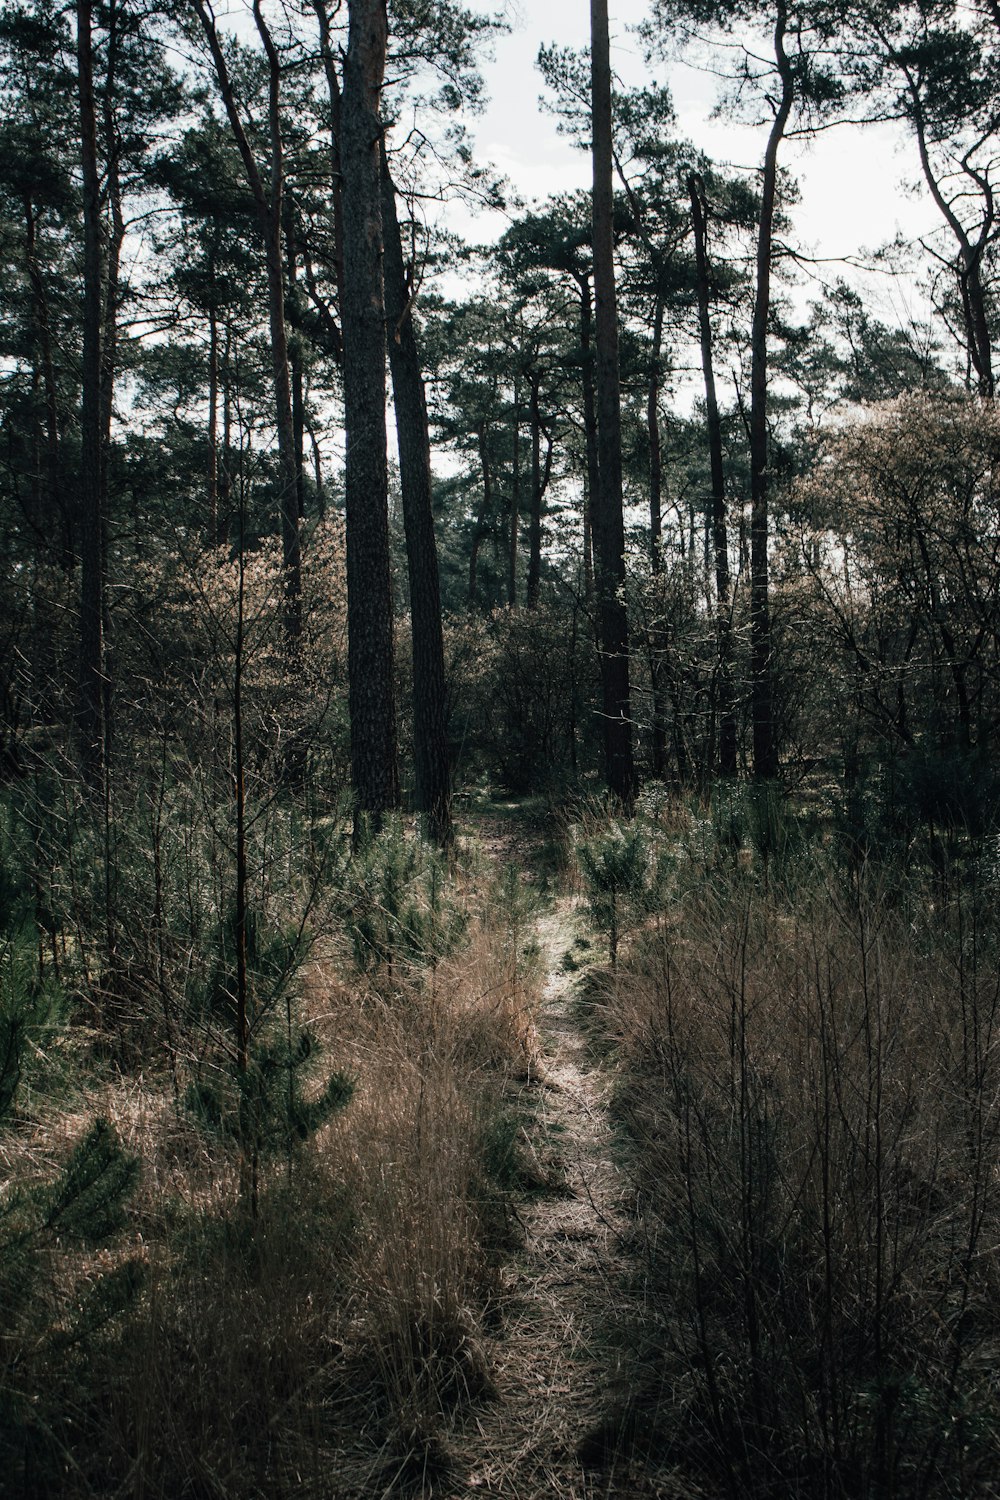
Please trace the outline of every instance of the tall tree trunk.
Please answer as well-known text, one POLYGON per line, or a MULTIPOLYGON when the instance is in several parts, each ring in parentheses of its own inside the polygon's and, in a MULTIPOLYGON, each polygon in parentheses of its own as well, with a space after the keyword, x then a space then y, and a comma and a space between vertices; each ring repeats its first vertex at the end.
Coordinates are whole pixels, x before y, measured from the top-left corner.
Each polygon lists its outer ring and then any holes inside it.
POLYGON ((120 171, 120 141, 114 106, 120 37, 119 32, 120 8, 116 3, 107 7, 108 42, 106 79, 103 94, 103 120, 107 161, 107 198, 110 211, 110 233, 107 237, 104 272, 105 286, 102 339, 102 438, 105 464, 109 450, 113 416, 115 379, 117 362, 118 326, 117 316, 121 299, 121 255, 126 232, 120 171))
POLYGON ((599 491, 599 471, 597 421, 594 379, 593 326, 592 294, 589 275, 581 275, 577 280, 580 296, 580 333, 583 409, 586 461, 586 478, 583 513, 583 567, 585 600, 589 603, 593 595, 593 529, 592 522, 594 497, 599 491))
POLYGON ((381 152, 385 306, 396 423, 410 599, 413 667, 412 685, 416 802, 429 836, 443 847, 452 841, 450 762, 447 730, 445 673, 438 559, 433 517, 431 458, 424 382, 412 316, 412 299, 407 282, 394 189, 383 147, 381 152))
POLYGON ((531 487, 529 521, 529 552, 526 588, 526 604, 529 609, 536 608, 539 600, 541 561, 541 513, 543 493, 541 451, 541 426, 539 402, 540 375, 534 370, 530 375, 529 420, 531 447, 531 487))
POLYGON ((218 313, 215 303, 214 261, 210 271, 209 344, 208 436, 208 517, 207 538, 209 546, 216 546, 220 539, 218 423, 219 411, 219 342, 218 313))
MULTIPOLYGON (((662 525, 662 457, 659 424, 660 371, 664 311, 663 298, 658 292, 655 302, 647 399, 647 424, 649 456, 650 564, 654 585, 659 581, 663 570, 662 525)), ((652 773, 658 779, 663 779, 666 769, 666 709, 665 678, 669 668, 666 656, 669 646, 666 632, 657 616, 662 603, 658 589, 654 587, 654 617, 649 626, 649 651, 652 710, 652 773)))
POLYGON ((592 499, 597 591, 600 623, 602 688, 606 772, 609 789, 627 812, 633 809, 636 787, 632 744, 628 624, 623 594, 625 581, 618 334, 613 245, 613 168, 610 51, 607 0, 591 0, 593 219, 597 411, 598 419, 599 489, 592 499))
POLYGON ((224 343, 221 370, 223 427, 221 454, 218 477, 218 524, 215 540, 217 545, 223 545, 229 533, 232 503, 232 477, 231 468, 232 446, 232 328, 227 324, 224 343))
POLYGON ((366 816, 377 825, 385 812, 399 805, 395 709, 393 695, 393 616, 389 550, 385 388, 385 316, 384 312, 379 107, 387 44, 386 0, 350 0, 348 46, 344 64, 341 141, 344 221, 344 286, 342 307, 346 438, 345 470, 351 744, 357 837, 366 816))
POLYGON ((517 574, 521 496, 520 431, 520 421, 521 415, 519 378, 515 375, 514 386, 512 470, 508 546, 508 606, 513 609, 517 603, 517 574))
MULTIPOLYGON (((305 425, 304 374, 301 339, 293 332, 288 341, 288 355, 292 412, 293 443, 295 458, 295 507, 299 524, 305 517, 305 425)), ((298 255, 293 214, 287 199, 284 215, 285 260, 289 292, 293 298, 297 295, 298 255)))
POLYGON ((662 451, 659 424, 659 407, 664 306, 662 297, 658 292, 655 300, 647 396, 647 428, 649 451, 650 564, 654 577, 662 571, 662 451))
POLYGON ((716 630, 718 685, 718 766, 723 777, 735 775, 737 768, 737 728, 735 714, 731 590, 721 419, 716 391, 710 311, 710 284, 707 248, 707 204, 702 179, 693 172, 688 179, 694 233, 701 355, 705 390, 712 498, 711 530, 716 588, 716 630))
POLYGON ((102 365, 103 285, 100 190, 96 114, 93 77, 92 0, 76 0, 77 47, 84 232, 84 282, 79 533, 80 556, 80 661, 78 687, 77 723, 81 761, 85 777, 92 786, 100 786, 105 764, 104 569, 103 527, 105 510, 102 441, 102 365))
POLYGON ((756 779, 771 779, 778 775, 779 764, 773 704, 773 671, 769 599, 768 543, 769 537, 769 444, 767 416, 768 374, 768 331, 774 219, 777 185, 777 155, 794 99, 794 74, 784 47, 787 20, 785 0, 777 0, 774 45, 781 90, 764 157, 756 261, 756 285, 751 337, 751 381, 750 442, 751 488, 751 588, 750 611, 751 643, 751 699, 753 730, 753 771, 756 779))

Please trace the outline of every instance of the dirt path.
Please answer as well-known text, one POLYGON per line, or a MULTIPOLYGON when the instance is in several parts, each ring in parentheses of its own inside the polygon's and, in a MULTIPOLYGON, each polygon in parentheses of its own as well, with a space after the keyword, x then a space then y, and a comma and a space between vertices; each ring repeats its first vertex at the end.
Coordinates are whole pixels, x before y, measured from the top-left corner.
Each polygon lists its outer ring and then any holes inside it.
POLYGON ((520 1210, 524 1233, 524 1248, 505 1273, 503 1321, 490 1354, 498 1398, 472 1415, 463 1437, 451 1495, 489 1494, 533 1500, 549 1497, 646 1496, 668 1494, 618 1452, 604 1450, 601 1425, 624 1390, 620 1362, 622 1319, 635 1323, 636 1307, 621 1285, 627 1270, 620 1241, 629 1226, 627 1180, 616 1167, 607 1108, 612 1078, 589 1052, 574 1013, 575 977, 562 966, 578 929, 571 901, 563 897, 538 921, 538 937, 546 974, 539 1028, 542 1047, 539 1079, 525 1098, 526 1113, 537 1120, 525 1133, 542 1171, 562 1184, 529 1200, 520 1210))

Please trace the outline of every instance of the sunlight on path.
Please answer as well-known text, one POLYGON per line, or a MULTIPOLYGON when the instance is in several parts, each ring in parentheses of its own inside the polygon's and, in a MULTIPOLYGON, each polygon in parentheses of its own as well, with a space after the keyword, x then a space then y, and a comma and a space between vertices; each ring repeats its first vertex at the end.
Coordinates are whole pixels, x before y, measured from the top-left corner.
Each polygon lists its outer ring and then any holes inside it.
POLYGON ((538 938, 546 974, 540 1022, 542 1049, 540 1077, 524 1104, 538 1117, 528 1141, 543 1175, 555 1180, 553 1188, 532 1199, 519 1211, 526 1243, 504 1275, 504 1320, 491 1354, 498 1399, 471 1417, 461 1444, 458 1483, 452 1482, 450 1495, 491 1494, 535 1500, 550 1496, 571 1497, 670 1495, 615 1453, 601 1454, 601 1467, 586 1469, 578 1456, 579 1445, 597 1428, 608 1409, 610 1392, 621 1392, 619 1331, 635 1322, 636 1308, 621 1286, 625 1269, 620 1242, 630 1226, 627 1179, 616 1169, 607 1106, 613 1079, 590 1055, 574 1014, 574 978, 562 969, 576 930, 572 900, 563 898, 538 921, 538 938))

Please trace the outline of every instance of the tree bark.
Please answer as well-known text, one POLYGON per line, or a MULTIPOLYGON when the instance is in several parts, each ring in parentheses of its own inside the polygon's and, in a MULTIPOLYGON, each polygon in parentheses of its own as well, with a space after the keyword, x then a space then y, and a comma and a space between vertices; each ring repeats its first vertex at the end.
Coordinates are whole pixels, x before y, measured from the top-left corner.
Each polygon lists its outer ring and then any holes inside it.
POLYGON ((429 837, 444 847, 452 842, 450 767, 446 709, 446 689, 438 559, 433 517, 431 459, 425 388, 412 315, 412 298, 405 271, 395 192, 383 146, 381 154, 385 305, 396 423, 410 599, 413 667, 412 687, 416 805, 429 837))
POLYGON ((723 777, 735 775, 737 768, 737 728, 735 715, 730 572, 721 420, 716 390, 710 310, 710 286, 707 247, 707 204, 702 179, 693 172, 688 179, 694 233, 701 356, 705 391, 712 496, 711 528, 716 588, 716 629, 718 676, 718 766, 723 777))
POLYGON ((84 276, 79 536, 80 556, 80 656, 77 715, 79 750, 84 777, 91 785, 99 787, 105 767, 104 562, 103 533, 105 506, 102 443, 102 366, 103 282, 100 190, 95 99, 93 77, 92 0, 76 0, 78 93, 83 191, 84 276))
POLYGON ((209 314, 208 456, 208 512, 207 541, 211 548, 221 542, 219 492, 218 410, 219 404, 219 345, 218 312, 215 299, 214 262, 210 271, 211 282, 209 314))
POLYGON ((581 276, 578 281, 580 296, 580 335, 582 374, 583 413, 586 459, 586 482, 583 511, 583 562, 584 596, 589 605, 593 596, 594 580, 593 539, 593 500, 599 489, 599 468, 593 344, 593 310, 590 280, 589 276, 581 276))
POLYGON ((613 248, 613 168, 610 53, 607 0, 591 0, 591 33, 594 281, 595 299, 596 384, 598 426, 599 486, 593 500, 596 587, 599 611, 606 776, 611 793, 628 814, 633 809, 636 789, 633 755, 629 671, 629 633, 624 597, 625 574, 617 311, 613 248))
POLYGON ((513 609, 517 603, 517 574, 521 495, 520 428, 521 411, 519 377, 515 375, 514 383, 513 420, 513 440, 508 549, 508 606, 513 609))
MULTIPOLYGON (((662 543, 662 458, 659 423, 660 369, 664 311, 663 298, 658 292, 655 303, 647 399, 647 427, 649 451, 650 567, 654 581, 660 578, 663 568, 662 543)), ((665 655, 669 648, 667 634, 656 614, 662 604, 654 588, 654 617, 649 626, 649 655, 652 714, 651 759, 654 778, 663 779, 666 769, 666 698, 663 682, 670 669, 665 655)))
POLYGON ((751 699, 753 730, 753 776, 759 780, 773 779, 779 773, 778 748, 774 721, 768 561, 769 519, 769 439, 767 418, 768 370, 768 331, 774 219, 777 187, 777 156, 794 100, 794 79, 791 63, 784 48, 787 20, 785 0, 778 0, 773 44, 782 89, 766 147, 763 168, 756 259, 756 286, 751 335, 751 380, 750 443, 751 485, 751 588, 750 611, 751 645, 751 699))
POLYGON ((346 439, 345 480, 349 651, 349 697, 356 839, 367 819, 377 828, 386 812, 399 806, 395 708, 393 696, 393 617, 389 545, 385 394, 385 331, 379 106, 387 43, 386 0, 350 0, 348 46, 344 64, 341 141, 344 223, 344 283, 342 308, 346 439))
POLYGON ((543 482, 541 478, 541 415, 538 409, 538 389, 541 383, 541 378, 537 371, 532 371, 528 378, 529 387, 528 406, 528 425, 531 432, 531 509, 528 514, 528 580, 525 591, 525 601, 529 609, 538 609, 538 593, 541 587, 541 497, 543 493, 543 482))

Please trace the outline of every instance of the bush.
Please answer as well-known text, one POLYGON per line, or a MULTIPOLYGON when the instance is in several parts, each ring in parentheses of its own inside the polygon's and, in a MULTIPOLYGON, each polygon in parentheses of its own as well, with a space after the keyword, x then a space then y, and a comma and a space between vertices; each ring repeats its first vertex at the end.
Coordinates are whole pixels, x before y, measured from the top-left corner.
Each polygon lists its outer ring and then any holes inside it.
POLYGON ((692 886, 676 904, 658 945, 650 944, 619 980, 607 1020, 629 1064, 619 1106, 635 1146, 641 1180, 656 1331, 638 1375, 650 1401, 669 1402, 673 1457, 711 1485, 737 1496, 973 1495, 986 1492, 1000 1464, 1000 1404, 991 1374, 1000 1255, 1000 1200, 994 1166, 1000 1135, 998 934, 994 917, 965 899, 937 909, 919 886, 906 891, 896 875, 890 902, 882 879, 864 868, 844 887, 816 862, 788 896, 738 877, 692 886))
POLYGON ((457 947, 469 918, 455 898, 446 859, 437 848, 418 834, 409 835, 400 816, 388 818, 382 830, 365 844, 350 869, 341 901, 341 912, 351 938, 357 967, 363 972, 376 975, 383 970, 391 985, 394 970, 432 967, 457 947))
POLYGON ((620 938, 630 925, 640 921, 655 908, 663 888, 663 866, 653 861, 649 841, 644 831, 636 824, 612 823, 607 829, 576 841, 575 850, 592 918, 597 926, 608 937, 610 961, 613 967, 617 964, 620 938))

